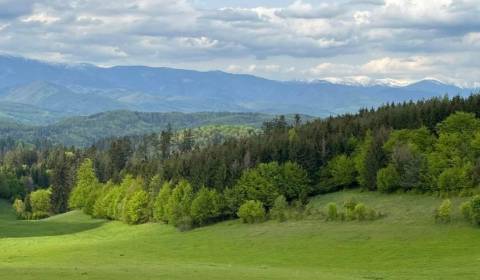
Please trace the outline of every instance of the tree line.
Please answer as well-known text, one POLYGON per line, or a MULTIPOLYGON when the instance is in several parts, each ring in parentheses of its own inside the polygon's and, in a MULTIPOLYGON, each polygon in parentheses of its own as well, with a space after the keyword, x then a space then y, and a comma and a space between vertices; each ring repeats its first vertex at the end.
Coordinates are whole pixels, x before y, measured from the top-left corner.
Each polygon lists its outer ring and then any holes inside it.
MULTIPOLYGON (((437 194, 443 196, 476 194, 480 176, 480 105, 480 95, 473 95, 467 98, 435 98, 414 103, 388 104, 377 109, 363 110, 356 114, 349 114, 303 123, 299 117, 291 124, 281 116, 264 124, 261 133, 247 137, 227 139, 221 143, 211 143, 202 147, 195 147, 195 139, 185 136, 185 142, 172 150, 172 136, 168 130, 154 136, 117 138, 106 141, 85 149, 63 148, 63 153, 33 150, 34 154, 48 154, 47 158, 62 157, 49 164, 41 159, 45 166, 51 194, 52 212, 59 213, 69 208, 81 208, 91 215, 133 223, 152 221, 163 221, 182 227, 196 226, 242 215, 245 221, 259 220, 259 216, 278 211, 275 202, 284 201, 289 205, 304 205, 310 196, 351 187, 360 187, 366 190, 387 192, 408 191, 437 194)), ((26 206, 27 191, 18 194, 26 206)))

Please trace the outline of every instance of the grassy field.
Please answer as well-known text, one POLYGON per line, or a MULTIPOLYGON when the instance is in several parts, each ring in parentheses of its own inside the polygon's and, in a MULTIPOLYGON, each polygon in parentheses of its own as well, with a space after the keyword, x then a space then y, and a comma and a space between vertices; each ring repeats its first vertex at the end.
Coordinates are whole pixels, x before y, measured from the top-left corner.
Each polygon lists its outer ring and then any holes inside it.
POLYGON ((255 225, 244 225, 235 220, 186 232, 179 232, 169 226, 158 224, 130 226, 119 223, 91 219, 77 211, 40 221, 16 221, 6 202, 0 202, 0 280, 43 279, 277 279, 478 279, 480 274, 480 230, 463 222, 457 208, 462 199, 454 200, 455 210, 454 223, 447 225, 435 224, 432 217, 433 210, 440 202, 438 198, 415 195, 387 195, 349 191, 318 197, 312 202, 317 207, 323 208, 330 201, 340 202, 351 196, 387 214, 383 219, 370 222, 325 222, 316 218, 280 223, 272 221, 255 225))

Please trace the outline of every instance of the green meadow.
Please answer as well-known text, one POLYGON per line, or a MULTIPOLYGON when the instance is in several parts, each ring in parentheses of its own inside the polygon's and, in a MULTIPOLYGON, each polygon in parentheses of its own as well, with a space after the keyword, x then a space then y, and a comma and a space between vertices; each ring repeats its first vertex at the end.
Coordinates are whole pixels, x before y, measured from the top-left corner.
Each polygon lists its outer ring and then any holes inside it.
POLYGON ((404 194, 387 195, 354 191, 347 191, 316 197, 311 202, 315 208, 323 209, 328 202, 336 202, 340 205, 351 196, 384 213, 385 217, 375 221, 327 222, 314 215, 298 221, 277 222, 273 221, 250 225, 243 224, 239 221, 229 221, 181 233, 171 226, 153 223, 135 226, 131 226, 118 222, 92 219, 78 210, 39 221, 17 221, 9 204, 4 201, 0 201, 0 280, 45 279, 208 279, 478 279, 480 274, 480 230, 463 221, 458 209, 459 204, 466 199, 453 199, 454 208, 453 221, 449 224, 435 224, 432 211, 440 204, 441 200, 431 196, 404 194))

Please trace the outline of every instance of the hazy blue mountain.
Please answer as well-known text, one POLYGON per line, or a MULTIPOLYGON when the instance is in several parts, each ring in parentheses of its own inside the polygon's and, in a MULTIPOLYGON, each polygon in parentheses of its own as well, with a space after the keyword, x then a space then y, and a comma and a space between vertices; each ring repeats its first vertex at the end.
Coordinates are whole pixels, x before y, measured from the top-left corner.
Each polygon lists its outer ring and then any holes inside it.
POLYGON ((0 56, 0 102, 18 103, 68 116, 86 115, 99 112, 122 109, 151 112, 195 112, 206 111, 257 112, 279 114, 300 113, 318 116, 325 116, 355 111, 363 107, 375 107, 387 102, 414 100, 441 95, 469 94, 472 90, 444 84, 431 80, 426 80, 404 87, 397 87, 385 85, 374 85, 368 86, 335 84, 324 81, 310 82, 283 82, 270 80, 248 75, 237 75, 218 71, 206 72, 137 66, 122 66, 106 68, 83 64, 79 65, 51 64, 17 57, 0 56))

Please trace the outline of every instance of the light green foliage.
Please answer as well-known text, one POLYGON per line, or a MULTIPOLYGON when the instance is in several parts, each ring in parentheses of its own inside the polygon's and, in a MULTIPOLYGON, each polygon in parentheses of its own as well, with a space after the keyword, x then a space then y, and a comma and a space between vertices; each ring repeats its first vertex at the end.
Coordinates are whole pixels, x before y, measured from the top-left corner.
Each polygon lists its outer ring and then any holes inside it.
POLYGON ((286 199, 290 201, 295 199, 299 199, 305 201, 310 193, 310 186, 307 172, 299 165, 297 163, 287 162, 281 166, 281 178, 279 183, 279 191, 286 199))
POLYGON ((101 187, 100 192, 94 204, 93 209, 92 216, 98 218, 108 218, 108 210, 109 204, 112 194, 112 190, 115 186, 114 185, 110 180, 109 182, 101 187))
POLYGON ((213 189, 202 188, 198 191, 193 200, 191 205, 190 216, 192 219, 194 224, 199 225, 204 225, 213 220, 219 216, 221 212, 221 203, 219 194, 213 189))
POLYGON ((30 202, 32 209, 32 217, 35 219, 39 219, 44 218, 50 216, 51 212, 51 191, 48 189, 41 189, 36 191, 35 191, 30 194, 30 202))
POLYGON ((437 125, 437 130, 439 134, 451 134, 456 133, 464 135, 467 137, 473 136, 480 128, 480 121, 476 118, 474 113, 456 112, 437 125))
MULTIPOLYGON (((120 189, 122 190, 121 195, 117 199, 116 212, 115 216, 117 220, 123 221, 130 224, 130 214, 134 215, 133 213, 129 213, 128 204, 131 198, 137 193, 143 190, 143 183, 140 179, 136 179, 130 176, 126 176, 122 181, 120 185, 120 189)), ((143 197, 138 197, 140 198, 136 205, 137 206, 143 203, 143 197)), ((147 205, 148 203, 148 193, 147 195, 147 205)))
POLYGON ((236 213, 241 205, 245 200, 245 195, 239 187, 236 186, 232 188, 227 188, 224 190, 223 197, 223 205, 224 203, 223 211, 223 215, 229 217, 236 217, 236 213))
POLYGON ((69 207, 72 209, 81 209, 85 208, 86 213, 92 214, 93 210, 93 206, 95 202, 96 198, 95 192, 99 186, 98 178, 97 180, 93 167, 93 163, 90 159, 86 159, 80 166, 77 171, 76 179, 76 183, 70 195, 69 200, 69 207))
POLYGON ((321 170, 320 175, 321 179, 319 186, 321 192, 328 192, 351 186, 353 185, 356 179, 356 171, 355 164, 354 160, 346 155, 342 154, 333 158, 333 159, 328 162, 326 167, 321 170))
POLYGON ((451 221, 451 212, 452 204, 450 200, 451 199, 446 199, 444 200, 443 200, 440 206, 436 209, 435 214, 435 219, 437 222, 448 223, 451 221))
POLYGON ((412 149, 423 152, 426 152, 431 150, 435 142, 435 138, 429 130, 425 126, 418 129, 405 129, 393 131, 384 145, 384 149, 391 154, 394 151, 395 147, 407 145, 412 147, 412 149))
POLYGON ((470 202, 470 210, 471 220, 474 225, 480 225, 480 196, 478 195, 472 198, 470 202))
POLYGON ((170 182, 165 182, 162 186, 155 200, 154 205, 153 216, 155 221, 161 221, 167 223, 168 221, 167 210, 166 212, 168 202, 172 192, 172 187, 170 182))
POLYGON ((309 181, 307 172, 297 164, 290 162, 280 165, 276 162, 271 162, 267 164, 260 164, 254 168, 244 172, 232 191, 228 191, 228 195, 231 202, 241 203, 246 200, 257 200, 263 202, 266 208, 271 208, 278 195, 283 195, 289 201, 297 199, 305 201, 310 191, 309 181))
POLYGON ((354 210, 354 214, 356 219, 360 221, 362 221, 366 219, 367 215, 367 210, 366 206, 362 203, 358 203, 355 207, 354 210))
POLYGON ((339 215, 337 207, 337 205, 335 202, 331 202, 327 204, 326 208, 327 216, 327 220, 332 221, 337 220, 339 215))
POLYGON ((377 179, 377 187, 379 191, 387 193, 396 191, 399 188, 400 184, 400 177, 397 171, 393 165, 394 164, 389 164, 387 167, 383 168, 378 171, 376 181, 377 179))
POLYGON ((251 224, 260 222, 264 220, 265 218, 265 209, 262 202, 259 201, 249 200, 240 206, 240 207, 237 213, 238 217, 245 223, 247 223, 251 224))
POLYGON ((471 181, 469 177, 469 166, 462 168, 458 167, 448 168, 441 173, 438 178, 438 188, 441 194, 447 196, 454 193, 458 193, 462 190, 468 191, 471 187, 471 181))
POLYGON ((24 218, 26 214, 26 209, 25 205, 23 201, 19 199, 15 199, 15 200, 12 206, 13 207, 18 218, 24 218))
POLYGON ((169 198, 166 209, 166 213, 168 218, 168 222, 176 226, 181 224, 179 222, 185 222, 185 217, 189 217, 190 215, 191 204, 194 196, 192 186, 186 181, 182 179, 176 186, 169 198))
POLYGON ((158 197, 157 196, 160 190, 164 183, 162 177, 159 175, 155 175, 150 181, 150 182, 148 185, 148 189, 147 191, 152 198, 158 197))
POLYGON ((288 203, 286 199, 283 195, 281 195, 276 198, 274 202, 274 206, 272 208, 269 213, 271 218, 280 222, 283 222, 287 220, 288 203))
POLYGON ((280 179, 281 173, 278 163, 274 162, 275 163, 261 164, 253 169, 245 171, 235 186, 238 191, 235 192, 242 196, 244 200, 256 200, 260 201, 270 208, 272 206, 275 199, 279 195, 278 180, 280 179))
POLYGON ((127 201, 125 207, 125 221, 130 224, 139 224, 143 223, 148 222, 149 218, 150 211, 148 207, 149 207, 149 203, 150 199, 148 193, 143 190, 137 190, 127 201))

